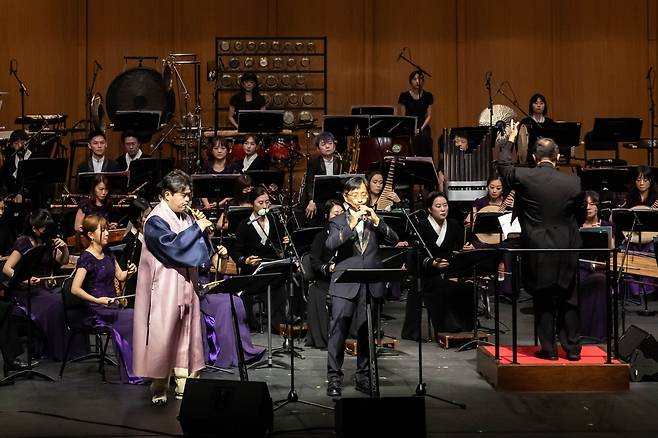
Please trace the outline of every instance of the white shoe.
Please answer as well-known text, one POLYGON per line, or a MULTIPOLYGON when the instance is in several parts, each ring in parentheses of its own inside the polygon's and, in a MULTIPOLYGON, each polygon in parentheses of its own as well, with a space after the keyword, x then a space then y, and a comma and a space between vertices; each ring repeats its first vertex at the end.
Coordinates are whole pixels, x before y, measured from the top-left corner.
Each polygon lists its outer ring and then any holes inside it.
POLYGON ((152 396, 152 403, 157 406, 161 406, 166 404, 167 402, 168 379, 154 379, 151 383, 150 388, 152 396))

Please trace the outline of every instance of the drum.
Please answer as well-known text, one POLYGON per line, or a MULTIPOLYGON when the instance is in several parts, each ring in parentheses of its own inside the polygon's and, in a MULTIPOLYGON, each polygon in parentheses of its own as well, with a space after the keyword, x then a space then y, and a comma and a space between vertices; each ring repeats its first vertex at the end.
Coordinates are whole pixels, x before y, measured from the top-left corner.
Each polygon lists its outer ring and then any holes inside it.
POLYGON ((382 162, 386 156, 410 156, 412 149, 410 143, 409 138, 405 137, 399 137, 395 138, 389 137, 373 137, 367 138, 363 137, 361 141, 357 171, 361 172, 370 170, 373 163, 382 162))
POLYGON ((273 163, 284 162, 299 155, 301 151, 297 136, 278 136, 276 137, 272 137, 267 149, 267 154, 273 163))

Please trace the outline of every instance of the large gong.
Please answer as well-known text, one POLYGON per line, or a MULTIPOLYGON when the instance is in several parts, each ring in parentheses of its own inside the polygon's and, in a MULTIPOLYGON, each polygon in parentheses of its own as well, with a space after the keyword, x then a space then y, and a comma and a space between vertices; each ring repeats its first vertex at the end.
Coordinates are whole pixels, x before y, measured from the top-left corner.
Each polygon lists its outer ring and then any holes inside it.
POLYGON ((125 71, 116 77, 111 83, 106 94, 106 109, 109 117, 115 125, 123 124, 126 112, 132 112, 151 113, 160 112, 160 124, 168 123, 175 111, 175 97, 172 90, 168 90, 160 72, 150 68, 134 68, 125 71))

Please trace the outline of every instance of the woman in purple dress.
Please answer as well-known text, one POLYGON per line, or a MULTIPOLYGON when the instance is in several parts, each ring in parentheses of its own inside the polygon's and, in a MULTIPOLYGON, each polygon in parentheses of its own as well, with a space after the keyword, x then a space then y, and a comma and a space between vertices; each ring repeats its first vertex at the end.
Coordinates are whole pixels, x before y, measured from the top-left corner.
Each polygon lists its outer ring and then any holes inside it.
POLYGON ((34 266, 31 278, 12 289, 10 293, 15 302, 17 311, 25 316, 27 309, 28 288, 31 298, 31 317, 45 339, 47 356, 54 360, 61 360, 64 352, 65 329, 63 305, 59 289, 49 289, 38 278, 52 275, 52 270, 68 262, 69 254, 68 249, 64 241, 59 238, 52 238, 55 223, 49 212, 43 209, 38 209, 30 214, 25 234, 18 237, 8 258, 2 270, 9 279, 15 275, 15 269, 27 251, 36 246, 45 245, 46 250, 36 266, 34 266))
MULTIPOLYGON (((216 367, 229 368, 238 366, 238 354, 230 301, 230 295, 223 293, 216 294, 206 294, 200 301, 204 339, 204 352, 207 362, 216 367)), ((242 299, 234 295, 233 300, 237 318, 240 337, 246 363, 254 362, 260 359, 265 351, 264 347, 256 347, 252 344, 251 335, 247 321, 246 311, 242 299)), ((211 261, 217 272, 225 272, 228 253, 226 247, 220 246, 211 261)))
POLYGON ((119 368, 121 379, 124 383, 138 384, 144 380, 134 375, 132 369, 133 309, 119 308, 120 300, 116 300, 114 280, 123 281, 136 272, 136 266, 129 262, 127 271, 123 271, 119 266, 113 255, 105 248, 108 238, 108 227, 106 219, 95 215, 89 215, 83 220, 82 227, 84 234, 89 238, 91 243, 86 250, 82 252, 77 264, 77 268, 71 289, 73 294, 88 302, 86 318, 94 325, 111 327, 112 331, 112 337, 114 350, 119 359, 119 368))

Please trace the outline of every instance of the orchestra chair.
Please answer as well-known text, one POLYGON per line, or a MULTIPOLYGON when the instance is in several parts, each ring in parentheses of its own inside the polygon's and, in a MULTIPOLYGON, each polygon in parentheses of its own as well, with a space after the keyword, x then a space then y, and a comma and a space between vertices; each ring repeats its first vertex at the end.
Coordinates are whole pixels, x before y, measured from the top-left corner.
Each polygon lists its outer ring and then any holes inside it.
POLYGON ((71 290, 74 274, 63 282, 61 291, 64 308, 65 322, 68 331, 65 352, 59 374, 61 380, 67 363, 73 338, 77 336, 84 336, 88 339, 93 335, 95 342, 95 352, 91 353, 72 359, 71 362, 78 362, 90 359, 98 359, 98 370, 101 375, 102 382, 107 384, 105 369, 106 364, 117 366, 116 362, 107 357, 107 348, 112 334, 111 327, 96 326, 89 322, 84 321, 79 317, 84 314, 81 310, 85 308, 85 301, 72 294, 71 290))

